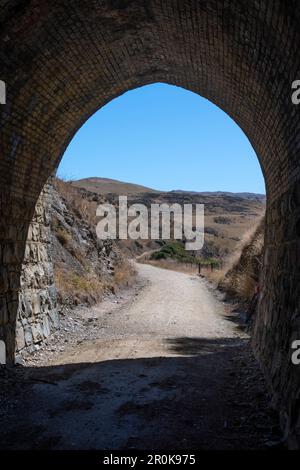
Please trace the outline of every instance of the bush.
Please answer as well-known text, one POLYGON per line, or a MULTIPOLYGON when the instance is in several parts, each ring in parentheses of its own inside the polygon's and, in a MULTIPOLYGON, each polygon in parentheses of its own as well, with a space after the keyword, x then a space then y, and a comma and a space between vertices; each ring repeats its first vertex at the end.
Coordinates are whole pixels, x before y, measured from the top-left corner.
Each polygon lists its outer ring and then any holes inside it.
POLYGON ((214 222, 220 224, 231 224, 231 219, 228 217, 220 216, 216 216, 218 217, 214 217, 214 222))
POLYGON ((156 252, 151 255, 151 259, 154 260, 166 259, 168 258, 168 254, 164 251, 159 251, 157 252, 156 252))
POLYGON ((196 258, 188 253, 185 249, 184 244, 178 241, 173 241, 171 242, 165 243, 159 251, 152 253, 151 258, 152 260, 171 259, 176 260, 180 262, 187 263, 192 263, 196 262, 196 258))

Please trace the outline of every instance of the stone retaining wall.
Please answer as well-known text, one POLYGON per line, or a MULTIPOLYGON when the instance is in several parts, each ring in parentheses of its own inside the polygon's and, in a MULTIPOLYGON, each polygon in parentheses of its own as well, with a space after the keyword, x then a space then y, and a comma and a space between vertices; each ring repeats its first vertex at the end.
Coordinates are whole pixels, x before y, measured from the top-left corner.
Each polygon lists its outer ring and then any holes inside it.
POLYGON ((16 352, 19 353, 25 350, 31 352, 38 348, 40 343, 49 336, 52 331, 59 327, 59 317, 57 312, 56 295, 51 249, 50 212, 50 197, 49 186, 46 185, 36 205, 33 220, 29 227, 24 260, 22 267, 19 296, 19 305, 17 314, 16 331, 16 352))

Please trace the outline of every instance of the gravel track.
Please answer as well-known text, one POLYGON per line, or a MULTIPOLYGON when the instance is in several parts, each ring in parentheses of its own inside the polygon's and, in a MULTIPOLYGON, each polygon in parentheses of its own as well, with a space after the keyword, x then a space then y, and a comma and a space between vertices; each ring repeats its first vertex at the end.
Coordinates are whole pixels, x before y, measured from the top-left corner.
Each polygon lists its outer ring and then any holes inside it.
POLYGON ((247 337, 227 313, 223 304, 199 277, 141 264, 136 264, 140 280, 138 289, 114 301, 110 299, 91 309, 82 309, 76 313, 77 329, 64 332, 59 342, 65 341, 63 349, 57 343, 57 350, 48 355, 47 350, 37 354, 35 358, 19 369, 24 383, 10 387, 8 402, 0 436, 0 448, 19 449, 190 449, 229 449, 266 448, 277 433, 276 422, 268 403, 263 378, 249 348, 247 337), (80 325, 86 325, 85 336, 80 325))

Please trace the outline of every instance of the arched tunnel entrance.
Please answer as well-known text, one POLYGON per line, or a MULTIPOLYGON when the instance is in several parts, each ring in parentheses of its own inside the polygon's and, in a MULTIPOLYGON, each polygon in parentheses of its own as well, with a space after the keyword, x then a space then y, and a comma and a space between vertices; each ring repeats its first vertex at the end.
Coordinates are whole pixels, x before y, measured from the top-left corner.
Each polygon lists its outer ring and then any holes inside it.
POLYGON ((297 107, 291 102, 291 85, 300 73, 299 42, 299 15, 296 2, 277 0, 271 3, 263 0, 253 2, 217 0, 175 2, 171 0, 81 1, 69 3, 65 0, 52 2, 31 0, 27 2, 14 0, 1 7, 0 16, 3 27, 1 33, 2 80, 6 83, 6 104, 1 107, 1 204, 0 239, 1 269, 0 273, 1 337, 5 342, 9 360, 13 362, 15 346, 15 329, 21 268, 29 226, 37 199, 47 179, 57 167, 66 147, 77 130, 94 112, 112 99, 128 90, 157 81, 177 85, 204 96, 229 114, 247 135, 257 154, 265 177, 267 194, 264 272, 258 319, 255 328, 254 346, 273 392, 274 402, 279 406, 284 426, 294 438, 299 431, 299 371, 291 362, 291 343, 299 336, 299 224, 300 210, 299 117, 297 107))

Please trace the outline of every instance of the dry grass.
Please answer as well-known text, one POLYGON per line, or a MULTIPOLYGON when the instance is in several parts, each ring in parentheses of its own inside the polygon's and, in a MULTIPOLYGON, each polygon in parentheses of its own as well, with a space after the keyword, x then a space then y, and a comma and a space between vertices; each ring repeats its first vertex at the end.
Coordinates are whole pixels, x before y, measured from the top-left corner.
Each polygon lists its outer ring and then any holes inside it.
POLYGON ((73 186, 69 183, 57 178, 54 178, 53 185, 60 194, 72 209, 76 211, 76 215, 77 215, 91 225, 95 225, 96 221, 96 216, 97 202, 86 199, 81 193, 79 188, 73 186))
POLYGON ((77 305, 82 304, 92 305, 100 301, 104 293, 107 289, 107 285, 98 278, 86 275, 80 275, 76 273, 71 273, 60 267, 56 267, 55 272, 55 284, 58 291, 58 300, 62 305, 69 304, 77 305))
POLYGON ((136 272, 134 268, 131 263, 130 264, 127 260, 123 260, 115 266, 112 287, 115 288, 120 288, 127 287, 133 284, 134 280, 136 276, 136 272))
POLYGON ((245 272, 239 276, 238 281, 236 287, 236 292, 238 296, 241 300, 249 301, 253 296, 255 292, 257 285, 257 280, 255 280, 252 276, 251 278, 251 273, 245 272))
POLYGON ((262 265, 262 261, 264 241, 264 219, 262 219, 258 225, 254 229, 247 237, 237 259, 233 262, 232 266, 228 269, 223 278, 219 282, 219 286, 230 295, 242 301, 248 302, 254 294, 258 284, 262 265))
MULTIPOLYGON (((59 242, 68 252, 73 257, 73 261, 78 260, 80 267, 69 258, 67 264, 64 258, 58 260, 55 266, 55 281, 58 292, 59 303, 63 305, 76 305, 80 304, 91 305, 100 302, 106 292, 114 292, 132 284, 136 274, 132 265, 123 258, 122 253, 119 253, 116 259, 112 270, 105 268, 105 261, 102 272, 101 265, 101 260, 97 259, 96 237, 91 237, 91 248, 94 248, 93 256, 90 256, 85 246, 81 246, 77 241, 72 239, 72 227, 69 233, 65 227, 61 227, 61 222, 53 217, 52 226, 53 230, 59 242)), ((53 184, 56 190, 62 198, 69 211, 71 211, 78 226, 78 230, 83 229, 89 229, 92 235, 96 222, 96 212, 97 202, 89 199, 77 188, 66 182, 59 179, 54 179, 53 184)))
POLYGON ((260 272, 262 264, 262 257, 264 241, 264 218, 260 218, 256 224, 245 233, 235 252, 224 261, 223 268, 211 270, 202 268, 201 273, 211 282, 227 293, 229 297, 243 303, 248 303, 252 298, 256 290, 259 280, 260 272))
POLYGON ((179 262, 175 260, 169 259, 164 259, 154 260, 142 258, 141 259, 137 261, 142 264, 147 264, 161 268, 190 274, 197 274, 198 272, 198 268, 196 265, 192 265, 189 263, 187 264, 179 262))
POLYGON ((132 285, 135 279, 136 273, 132 265, 125 260, 116 265, 112 276, 103 278, 87 272, 80 274, 66 270, 62 265, 58 266, 55 266, 55 283, 58 293, 58 300, 61 305, 75 305, 84 304, 90 306, 95 304, 101 301, 105 293, 110 292, 115 293, 121 289, 132 285))
POLYGON ((219 284, 224 278, 226 273, 226 269, 224 268, 218 269, 214 269, 212 272, 211 270, 208 266, 207 268, 202 268, 201 270, 201 274, 205 276, 209 281, 215 284, 219 284))
POLYGON ((58 239, 62 246, 66 247, 70 244, 71 240, 71 235, 64 229, 60 227, 60 228, 57 229, 55 233, 56 233, 57 240, 58 239))

